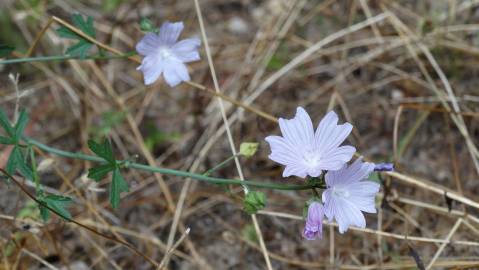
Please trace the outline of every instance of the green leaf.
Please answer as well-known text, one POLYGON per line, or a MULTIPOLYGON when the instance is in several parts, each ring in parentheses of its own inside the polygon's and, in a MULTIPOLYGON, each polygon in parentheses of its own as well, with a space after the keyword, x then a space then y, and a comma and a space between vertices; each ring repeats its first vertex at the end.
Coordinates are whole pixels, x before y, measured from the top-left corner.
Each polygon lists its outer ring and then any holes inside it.
POLYGON ((15 48, 14 47, 3 44, 0 44, 0 57, 4 57, 8 56, 13 52, 15 48))
POLYGON ((254 214, 258 211, 264 208, 266 203, 266 196, 263 192, 251 191, 245 196, 244 203, 243 201, 244 210, 249 214, 254 214))
POLYGON ((0 108, 0 124, 8 135, 10 136, 8 137, 14 137, 15 133, 14 134, 14 130, 4 110, 0 108))
POLYGON ((65 53, 69 55, 76 56, 77 56, 82 59, 86 58, 88 56, 88 52, 93 45, 90 43, 86 41, 82 40, 81 39, 78 43, 68 48, 67 49, 65 53))
POLYGON ((40 204, 38 206, 40 211, 40 215, 43 221, 46 222, 48 221, 50 217, 50 213, 48 209, 44 206, 40 204))
POLYGON ((104 178, 109 172, 114 170, 115 168, 116 167, 112 164, 104 164, 89 169, 88 172, 88 177, 95 180, 97 182, 104 178))
POLYGON ((8 145, 13 144, 15 144, 14 140, 10 139, 12 138, 3 137, 5 136, 0 136, 0 144, 8 145))
POLYGON ((16 171, 17 166, 18 168, 18 155, 17 157, 19 151, 18 147, 14 147, 11 152, 6 165, 6 170, 8 174, 13 175, 16 171))
POLYGON ((102 144, 96 143, 95 141, 91 140, 88 141, 88 145, 91 151, 93 152, 100 157, 101 157, 111 164, 115 164, 115 159, 114 159, 111 145, 108 139, 105 139, 102 144))
POLYGON ((122 192, 128 192, 129 188, 127 183, 121 175, 120 171, 117 167, 113 172, 112 181, 110 188, 110 200, 111 206, 115 209, 117 209, 119 205, 120 201, 120 196, 122 192))
POLYGON ((33 172, 31 168, 26 164, 26 161, 20 147, 16 146, 13 149, 7 162, 6 169, 7 172, 12 175, 18 170, 22 176, 30 180, 33 180, 33 172))
MULTIPOLYGON (((73 56, 78 56, 83 59, 87 57, 89 51, 94 44, 88 40, 74 32, 65 26, 62 26, 56 30, 60 37, 76 40, 78 41, 76 44, 67 48, 66 53, 73 56)), ((93 25, 93 18, 89 15, 85 21, 81 14, 73 14, 72 17, 72 21, 74 25, 84 33, 92 38, 96 38, 96 33, 95 29, 93 25)))
MULTIPOLYGON (((67 221, 70 221, 72 217, 70 213, 66 208, 68 205, 72 203, 72 199, 68 197, 64 196, 56 195, 48 195, 48 196, 40 198, 38 199, 42 202, 47 206, 54 210, 58 215, 67 221)), ((39 206, 41 218, 46 222, 48 221, 50 216, 49 209, 43 205, 40 204, 39 206)))
POLYGON ((248 158, 252 157, 256 152, 258 148, 259 144, 260 143, 249 142, 245 142, 240 144, 240 154, 248 158))
POLYGON ((141 31, 146 32, 156 32, 157 30, 152 22, 152 21, 145 17, 141 17, 140 26, 141 31))
POLYGON ((16 141, 19 141, 21 138, 28 122, 29 120, 28 114, 27 114, 25 110, 22 110, 16 123, 14 128, 15 130, 15 135, 16 141))

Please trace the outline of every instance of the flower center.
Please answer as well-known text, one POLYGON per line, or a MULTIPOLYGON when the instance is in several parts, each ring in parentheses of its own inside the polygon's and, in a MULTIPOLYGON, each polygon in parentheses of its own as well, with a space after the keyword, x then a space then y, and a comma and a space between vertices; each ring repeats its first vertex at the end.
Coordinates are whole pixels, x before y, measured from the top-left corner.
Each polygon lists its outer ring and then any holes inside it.
POLYGON ((170 49, 165 47, 163 47, 159 49, 159 56, 164 59, 166 59, 172 57, 173 55, 170 49))
POLYGON ((320 158, 318 154, 314 151, 310 150, 308 150, 304 152, 303 156, 304 160, 309 166, 314 167, 319 163, 320 158))
POLYGON ((350 192, 347 190, 343 188, 337 187, 333 187, 333 189, 332 191, 335 196, 344 198, 348 198, 350 196, 350 192))

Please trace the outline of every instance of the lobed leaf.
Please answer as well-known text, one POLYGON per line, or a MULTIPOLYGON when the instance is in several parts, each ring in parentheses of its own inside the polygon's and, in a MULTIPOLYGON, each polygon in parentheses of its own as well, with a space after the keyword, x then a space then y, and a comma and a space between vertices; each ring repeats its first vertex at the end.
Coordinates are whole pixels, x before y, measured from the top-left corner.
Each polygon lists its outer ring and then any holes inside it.
MULTIPOLYGON (((87 57, 89 51, 94 44, 88 40, 81 36, 76 33, 65 26, 62 26, 56 30, 60 37, 76 40, 79 42, 67 48, 66 53, 73 56, 77 56, 83 59, 87 57)), ((81 14, 73 14, 72 17, 72 21, 75 26, 84 33, 92 38, 96 38, 96 32, 93 23, 93 18, 89 15, 86 20, 85 20, 81 14)))
POLYGON ((4 110, 0 108, 0 125, 5 131, 9 137, 14 137, 15 133, 13 128, 4 110))
POLYGON ((115 166, 114 165, 109 163, 110 164, 105 164, 94 167, 89 169, 88 172, 88 177, 98 182, 99 181, 105 177, 109 172, 114 170, 115 168, 115 166))
POLYGON ((115 209, 117 209, 119 205, 120 201, 120 196, 122 192, 128 192, 129 188, 127 183, 121 175, 120 171, 117 167, 113 172, 112 180, 110 188, 110 200, 111 206, 115 209))
MULTIPOLYGON (((39 198, 39 200, 49 207, 55 211, 57 215, 58 215, 67 221, 70 221, 72 217, 70 213, 66 208, 68 205, 72 203, 72 199, 68 197, 64 196, 56 195, 47 195, 49 196, 39 198)), ((46 222, 48 221, 50 216, 50 212, 48 208, 43 205, 40 204, 39 206, 41 218, 46 222)))
POLYGON ((17 142, 20 141, 27 124, 28 124, 29 119, 28 115, 25 110, 22 110, 20 113, 19 117, 16 124, 15 125, 14 129, 15 131, 15 138, 17 142))
POLYGON ((115 164, 115 159, 114 159, 111 145, 108 139, 105 139, 102 144, 96 143, 95 141, 91 140, 88 141, 88 145, 91 151, 93 152, 100 157, 104 159, 109 163, 111 164, 115 164))

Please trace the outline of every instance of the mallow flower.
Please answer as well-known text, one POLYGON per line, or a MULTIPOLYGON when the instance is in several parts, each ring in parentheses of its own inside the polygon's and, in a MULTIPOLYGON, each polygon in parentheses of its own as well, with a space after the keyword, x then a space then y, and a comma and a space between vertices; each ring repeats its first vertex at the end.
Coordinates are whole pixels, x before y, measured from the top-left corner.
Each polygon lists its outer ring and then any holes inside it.
POLYGON ((335 171, 328 171, 325 176, 327 188, 322 194, 322 200, 324 204, 324 213, 330 222, 334 218, 339 226, 340 233, 346 232, 350 225, 362 228, 365 228, 366 224, 365 217, 361 211, 369 213, 376 213, 375 202, 375 196, 381 186, 377 183, 367 180, 367 178, 374 169, 374 163, 362 162, 362 158, 358 158, 355 162, 350 165, 345 165, 342 169, 335 171))
POLYGON ((166 21, 160 28, 158 34, 150 32, 145 35, 136 46, 136 50, 139 54, 144 56, 141 64, 137 69, 142 71, 144 75, 144 81, 146 85, 152 84, 163 74, 165 80, 169 86, 173 87, 184 81, 189 81, 190 77, 185 63, 200 60, 198 49, 201 43, 198 38, 191 38, 182 40, 177 42, 178 38, 184 27, 183 22, 170 23, 166 21))
POLYGON ((314 201, 308 207, 308 211, 305 226, 303 232, 303 237, 308 240, 313 240, 317 238, 322 238, 322 222, 324 214, 323 206, 320 202, 314 201))
POLYGON ((271 153, 268 157, 272 160, 286 166, 283 172, 283 177, 287 177, 293 175, 304 178, 308 175, 312 177, 317 177, 321 175, 324 170, 339 170, 345 163, 349 161, 356 150, 353 146, 340 146, 352 130, 352 125, 348 123, 337 125, 338 117, 336 113, 331 110, 320 122, 318 128, 314 131, 313 124, 308 114, 302 107, 298 107, 294 118, 289 120, 280 118, 279 123, 280 129, 283 136, 269 136, 265 139, 269 144, 271 148, 271 153))

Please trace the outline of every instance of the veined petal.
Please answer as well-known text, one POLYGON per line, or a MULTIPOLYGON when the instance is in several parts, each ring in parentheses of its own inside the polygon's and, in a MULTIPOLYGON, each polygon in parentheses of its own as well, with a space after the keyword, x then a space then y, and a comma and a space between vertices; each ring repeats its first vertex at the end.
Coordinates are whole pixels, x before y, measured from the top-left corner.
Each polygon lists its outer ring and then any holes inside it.
POLYGON ((140 41, 136 46, 136 51, 141 55, 145 56, 150 54, 154 54, 161 44, 160 41, 159 37, 154 33, 147 33, 140 41))
POLYGON ((153 83, 160 77, 162 73, 164 68, 163 64, 159 59, 151 56, 147 56, 142 60, 142 64, 137 68, 143 72, 144 78, 144 84, 149 85, 153 83))
POLYGON ((318 165, 321 168, 325 170, 332 170, 330 171, 339 170, 345 164, 350 160, 356 151, 355 147, 349 146, 343 146, 332 149, 330 152, 324 154, 324 158, 321 159, 318 165))
POLYGON ((183 81, 189 81, 190 79, 187 68, 182 62, 178 61, 174 61, 170 60, 165 66, 164 73, 165 80, 170 87, 173 87, 179 84, 183 81))
POLYGON ((347 137, 351 133, 352 129, 352 125, 348 123, 345 123, 341 125, 337 125, 338 120, 338 116, 334 111, 330 111, 320 122, 317 129, 315 133, 315 144, 318 150, 323 153, 327 153, 340 145, 347 137))
POLYGON ((159 35, 159 37, 163 43, 164 44, 171 46, 176 42, 184 27, 184 26, 183 22, 169 23, 171 22, 164 22, 160 28, 159 35))
POLYGON ((284 138, 291 144, 301 148, 302 149, 296 149, 296 151, 307 150, 307 148, 311 148, 313 150, 314 131, 311 119, 307 113, 302 107, 298 107, 294 118, 289 120, 281 118, 280 117, 279 122, 280 128, 284 138))
POLYGON ((339 231, 341 234, 347 231, 351 225, 361 228, 365 228, 366 222, 364 216, 360 210, 352 203, 346 200, 340 200, 342 199, 336 201, 335 210, 335 217, 339 227, 339 231))
POLYGON ((363 179, 367 178, 370 173, 374 170, 374 164, 366 162, 362 162, 362 158, 359 158, 349 166, 345 166, 339 170, 333 171, 328 171, 325 178, 328 186, 346 185, 351 183, 358 182, 363 179))
POLYGON ((192 38, 188 39, 185 39, 180 41, 172 46, 172 50, 176 57, 182 61, 182 62, 186 63, 195 61, 200 60, 200 56, 198 50, 199 46, 200 48, 201 43, 200 39, 196 38, 192 38))

